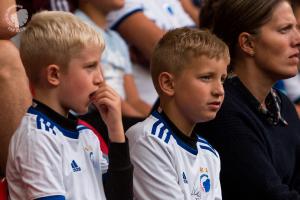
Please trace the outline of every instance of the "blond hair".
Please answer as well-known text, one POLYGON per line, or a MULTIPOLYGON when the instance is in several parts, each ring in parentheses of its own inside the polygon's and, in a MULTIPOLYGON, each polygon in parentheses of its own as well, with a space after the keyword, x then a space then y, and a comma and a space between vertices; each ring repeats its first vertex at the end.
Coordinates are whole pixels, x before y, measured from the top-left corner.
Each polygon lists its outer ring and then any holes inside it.
POLYGON ((86 24, 70 13, 59 11, 43 11, 34 15, 25 30, 21 35, 20 54, 23 63, 27 74, 32 84, 33 83, 38 83, 41 78, 42 78, 40 74, 42 68, 52 64, 61 65, 63 70, 67 70, 68 63, 73 55, 89 45, 93 45, 98 46, 103 52, 104 46, 104 40, 100 34, 96 32, 93 28, 86 24))
POLYGON ((158 78, 160 73, 165 72, 169 72, 177 76, 181 71, 187 67, 190 59, 195 58, 202 56, 206 56, 211 59, 215 58, 217 60, 221 59, 230 60, 229 51, 227 45, 221 40, 214 35, 209 32, 191 28, 180 28, 169 31, 165 34, 161 39, 156 46, 152 56, 150 65, 151 71, 152 80, 157 92, 160 93, 158 82, 158 78))

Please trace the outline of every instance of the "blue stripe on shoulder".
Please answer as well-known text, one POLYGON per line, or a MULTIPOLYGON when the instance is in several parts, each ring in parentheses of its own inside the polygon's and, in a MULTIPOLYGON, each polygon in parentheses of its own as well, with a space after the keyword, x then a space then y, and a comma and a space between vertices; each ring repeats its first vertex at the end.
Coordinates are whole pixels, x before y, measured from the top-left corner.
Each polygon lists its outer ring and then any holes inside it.
POLYGON ((152 127, 151 134, 155 135, 158 125, 162 122, 159 120, 155 122, 152 127))
POLYGON ((164 141, 167 143, 168 143, 170 139, 172 134, 170 133, 172 132, 168 131, 166 137, 164 141))
POLYGON ((210 151, 211 152, 217 157, 218 157, 218 156, 214 149, 211 148, 207 146, 200 145, 200 148, 206 150, 210 151))
POLYGON ((143 10, 142 8, 139 8, 135 9, 126 14, 117 21, 116 22, 112 27, 111 25, 111 29, 116 30, 119 25, 127 18, 133 14, 137 12, 142 12, 143 10))
POLYGON ((167 143, 169 142, 172 134, 170 130, 166 124, 163 119, 157 111, 154 111, 150 114, 153 114, 151 115, 158 119, 153 125, 151 130, 151 134, 154 135, 156 135, 156 132, 159 124, 163 124, 163 125, 160 129, 159 131, 158 138, 163 139, 164 134, 165 136, 164 142, 167 143), (165 131, 165 130, 167 130, 166 134, 165 131))
POLYGON ((163 126, 162 128, 161 126, 158 136, 161 140, 164 134, 164 131, 167 129, 166 126, 163 126))
POLYGON ((37 128, 43 130, 44 130, 55 135, 57 134, 56 131, 58 130, 65 136, 74 139, 78 139, 79 137, 79 133, 78 131, 76 132, 68 130, 65 129, 51 120, 45 115, 37 110, 31 107, 28 109, 28 113, 33 114, 37 116, 36 120, 37 128))
POLYGON ((51 196, 43 197, 35 199, 36 200, 65 200, 65 197, 61 195, 53 195, 55 196, 51 196))
POLYGON ((210 145, 208 141, 198 135, 197 134, 198 140, 199 144, 200 143, 199 147, 202 149, 207 150, 211 152, 217 157, 218 157, 218 156, 215 149, 210 145))
POLYGON ((198 153, 198 149, 195 149, 191 147, 179 138, 176 135, 172 134, 171 130, 168 126, 166 122, 165 122, 163 118, 158 111, 156 111, 156 110, 152 112, 152 116, 153 116, 159 120, 157 121, 153 124, 152 130, 151 134, 152 133, 154 136, 158 125, 162 123, 163 125, 163 127, 161 127, 158 137, 161 138, 162 138, 164 132, 167 128, 168 132, 166 133, 166 137, 164 141, 167 143, 169 142, 171 135, 173 136, 176 141, 177 144, 182 148, 194 155, 197 155, 198 153))
POLYGON ((203 138, 199 136, 196 137, 198 137, 198 141, 205 144, 209 144, 208 141, 203 138))

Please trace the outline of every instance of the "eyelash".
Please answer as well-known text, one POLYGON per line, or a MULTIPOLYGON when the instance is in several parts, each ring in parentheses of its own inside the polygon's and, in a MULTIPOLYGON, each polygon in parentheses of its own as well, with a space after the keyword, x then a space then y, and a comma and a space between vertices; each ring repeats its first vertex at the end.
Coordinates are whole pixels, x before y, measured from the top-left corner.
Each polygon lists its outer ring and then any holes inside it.
POLYGON ((97 67, 97 64, 90 64, 92 65, 88 65, 84 68, 93 68, 97 67))
POLYGON ((283 34, 288 32, 291 28, 291 26, 287 26, 282 28, 278 31, 281 33, 283 33, 283 34))
POLYGON ((228 77, 223 77, 222 76, 221 81, 223 85, 224 83, 227 78, 228 77))
POLYGON ((211 79, 211 76, 207 75, 205 76, 201 76, 200 79, 206 81, 207 81, 211 79))

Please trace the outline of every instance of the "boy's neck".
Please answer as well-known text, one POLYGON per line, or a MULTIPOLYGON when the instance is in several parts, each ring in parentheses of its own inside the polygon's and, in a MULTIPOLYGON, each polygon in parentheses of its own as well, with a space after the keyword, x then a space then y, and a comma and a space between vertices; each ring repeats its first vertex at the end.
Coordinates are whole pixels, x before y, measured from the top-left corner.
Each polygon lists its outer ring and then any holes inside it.
POLYGON ((103 29, 107 28, 107 22, 106 18, 107 14, 104 11, 102 12, 90 3, 83 3, 81 4, 80 5, 80 10, 81 10, 87 15, 91 18, 94 23, 103 29))
POLYGON ((172 123, 185 135, 189 137, 191 137, 193 129, 194 129, 195 125, 195 123, 185 118, 178 110, 179 109, 174 109, 174 107, 172 104, 168 103, 169 104, 161 105, 161 107, 163 111, 167 116, 172 123))
POLYGON ((52 94, 55 92, 46 92, 42 90, 36 89, 35 89, 33 98, 49 107, 50 108, 61 115, 67 118, 68 116, 69 110, 63 108, 58 101, 56 97, 57 96, 52 94))

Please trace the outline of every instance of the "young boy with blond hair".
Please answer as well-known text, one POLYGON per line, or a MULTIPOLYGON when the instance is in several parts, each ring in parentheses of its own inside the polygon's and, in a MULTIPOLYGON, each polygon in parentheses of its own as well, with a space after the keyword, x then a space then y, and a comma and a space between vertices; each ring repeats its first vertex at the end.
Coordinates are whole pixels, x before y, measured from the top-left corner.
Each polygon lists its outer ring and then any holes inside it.
POLYGON ((193 129, 196 123, 212 120, 215 116, 221 105, 224 98, 223 82, 227 75, 227 66, 230 60, 227 46, 219 39, 208 32, 186 28, 180 28, 169 32, 160 40, 155 49, 151 61, 151 73, 153 82, 160 99, 160 106, 146 120, 135 125, 126 132, 129 142, 131 160, 134 166, 134 194, 137 199, 150 200, 162 199, 195 200, 221 200, 221 191, 219 179, 220 161, 217 151, 204 139, 199 136, 193 129))
POLYGON ((110 87, 105 84, 99 65, 100 56, 104 48, 104 40, 96 31, 70 13, 55 11, 44 11, 33 16, 30 22, 21 36, 20 55, 33 90, 33 104, 29 109, 11 140, 6 174, 9 187, 10 200, 31 199, 79 200, 86 199, 94 200, 130 198, 132 170, 128 152, 128 145, 125 139, 121 117, 120 98, 110 87), (77 119, 69 113, 70 109, 78 113, 86 113, 91 102, 97 108, 108 128, 110 143, 109 161, 102 154, 97 137, 91 130, 77 123, 77 119), (106 173, 105 184, 104 189, 102 175, 106 173))

